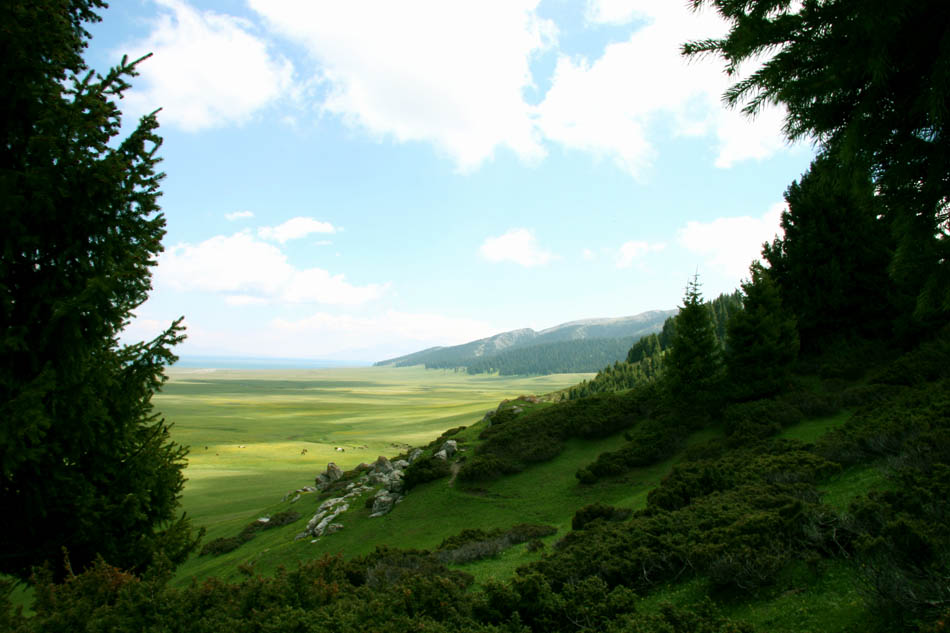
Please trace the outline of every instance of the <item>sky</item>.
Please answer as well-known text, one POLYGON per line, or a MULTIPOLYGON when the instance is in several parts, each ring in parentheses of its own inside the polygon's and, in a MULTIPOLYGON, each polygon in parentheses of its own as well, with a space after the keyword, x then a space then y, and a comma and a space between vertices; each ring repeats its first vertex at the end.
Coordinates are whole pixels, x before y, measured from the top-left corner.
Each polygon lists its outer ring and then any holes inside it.
POLYGON ((520 327, 541 329, 576 319, 625 316, 679 305, 689 277, 698 273, 706 298, 737 289, 764 242, 778 235, 784 190, 807 169, 815 150, 807 142, 789 146, 780 131, 784 113, 775 106, 752 119, 721 104, 728 82, 721 59, 683 59, 682 42, 725 34, 726 26, 711 11, 692 12, 685 1, 625 0, 346 0, 114 0, 92 32, 86 60, 98 72, 150 52, 121 103, 127 130, 144 114, 160 108, 162 207, 168 228, 154 273, 152 294, 123 334, 126 341, 148 340, 183 315, 189 334, 178 354, 375 361, 437 345, 452 345, 520 327))

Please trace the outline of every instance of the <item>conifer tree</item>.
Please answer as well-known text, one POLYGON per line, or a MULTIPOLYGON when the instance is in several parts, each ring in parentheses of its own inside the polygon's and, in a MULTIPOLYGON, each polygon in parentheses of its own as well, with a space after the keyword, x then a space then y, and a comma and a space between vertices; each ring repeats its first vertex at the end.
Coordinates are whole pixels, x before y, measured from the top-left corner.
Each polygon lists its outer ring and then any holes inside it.
POLYGON ((793 2, 786 0, 690 0, 694 6, 711 5, 731 26, 725 37, 689 42, 683 48, 685 55, 720 55, 725 62, 727 75, 736 76, 742 66, 745 76, 726 90, 725 101, 753 115, 768 104, 782 104, 787 111, 785 133, 792 140, 811 138, 842 163, 868 166, 876 192, 886 206, 897 240, 891 267, 892 274, 915 299, 918 319, 939 320, 950 313, 950 107, 950 4, 944 0, 840 0, 793 2))
POLYGON ((797 357, 799 342, 794 316, 783 308, 777 287, 770 277, 769 271, 758 262, 754 262, 750 268, 751 279, 742 284, 743 298, 743 309, 734 313, 728 323, 728 341, 725 357, 730 395, 737 400, 749 400, 773 396, 783 388, 787 380, 791 364, 797 357))
POLYGON ((675 327, 669 351, 664 361, 664 380, 674 408, 693 425, 702 424, 715 414, 720 400, 720 390, 722 378, 722 361, 720 347, 717 341, 710 317, 710 311, 703 301, 697 274, 687 285, 682 307, 675 320, 675 327))
POLYGON ((139 570, 160 553, 173 561, 181 561, 194 545, 188 520, 178 510, 185 450, 169 439, 169 424, 152 410, 151 397, 164 381, 163 366, 175 360, 170 348, 182 339, 180 319, 151 342, 121 346, 118 337, 150 289, 150 269, 160 251, 165 222, 157 204, 161 174, 156 171, 159 138, 155 116, 145 116, 127 138, 119 140, 120 114, 116 102, 135 73, 135 64, 124 62, 103 77, 88 71, 80 55, 90 34, 83 28, 105 4, 100 0, 42 0, 35 2, 7 2, 0 4, 0 58, 0 304, 0 550, 0 571, 26 578, 32 566, 48 562, 61 571, 64 548, 77 571, 100 555, 112 565, 139 570))
POLYGON ((855 334, 873 338, 890 334, 895 316, 896 290, 888 272, 893 246, 893 239, 875 196, 874 187, 866 171, 842 164, 833 156, 822 154, 815 159, 807 172, 787 189, 784 197, 789 207, 782 215, 783 236, 764 246, 763 255, 770 265, 770 277, 778 284, 784 305, 796 315, 803 350, 810 352, 821 350, 826 342, 855 334))

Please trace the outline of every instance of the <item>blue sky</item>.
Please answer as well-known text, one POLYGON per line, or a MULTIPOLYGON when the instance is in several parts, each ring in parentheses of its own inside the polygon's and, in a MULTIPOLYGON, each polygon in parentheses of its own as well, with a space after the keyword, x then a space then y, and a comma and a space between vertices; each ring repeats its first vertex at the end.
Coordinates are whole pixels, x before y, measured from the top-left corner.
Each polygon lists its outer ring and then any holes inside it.
POLYGON ((163 205, 168 230, 150 298, 126 332, 128 340, 150 337, 177 316, 185 315, 189 335, 179 354, 376 360, 434 345, 455 344, 517 327, 543 328, 574 319, 621 316, 677 306, 688 278, 698 270, 706 296, 735 290, 764 241, 777 233, 783 190, 806 169, 814 150, 808 145, 788 146, 781 134, 782 111, 773 108, 752 120, 720 106, 727 80, 717 59, 686 61, 677 54, 682 41, 721 34, 724 26, 712 13, 691 13, 684 2, 637 0, 363 1, 265 0, 121 0, 105 11, 86 55, 91 67, 103 71, 122 57, 152 52, 121 105, 128 121, 161 106, 163 205))

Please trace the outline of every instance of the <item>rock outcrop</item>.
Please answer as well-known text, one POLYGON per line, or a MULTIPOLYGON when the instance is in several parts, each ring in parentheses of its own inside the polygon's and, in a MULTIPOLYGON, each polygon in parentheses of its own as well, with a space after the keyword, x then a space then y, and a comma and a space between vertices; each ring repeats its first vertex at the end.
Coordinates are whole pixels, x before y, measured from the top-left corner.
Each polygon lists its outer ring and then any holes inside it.
POLYGON ((315 479, 315 484, 317 489, 322 490, 326 489, 330 484, 340 479, 343 475, 343 471, 335 463, 331 462, 327 466, 326 471, 317 475, 315 479))

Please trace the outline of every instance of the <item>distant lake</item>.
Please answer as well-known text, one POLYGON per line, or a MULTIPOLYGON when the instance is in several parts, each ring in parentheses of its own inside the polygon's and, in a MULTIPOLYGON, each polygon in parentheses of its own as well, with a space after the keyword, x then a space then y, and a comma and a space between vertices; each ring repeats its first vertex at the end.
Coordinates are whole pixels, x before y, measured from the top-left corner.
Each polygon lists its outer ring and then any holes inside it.
POLYGON ((318 369, 371 366, 372 362, 360 361, 349 361, 314 359, 285 358, 246 357, 205 356, 182 356, 174 366, 181 368, 240 369, 318 369))

